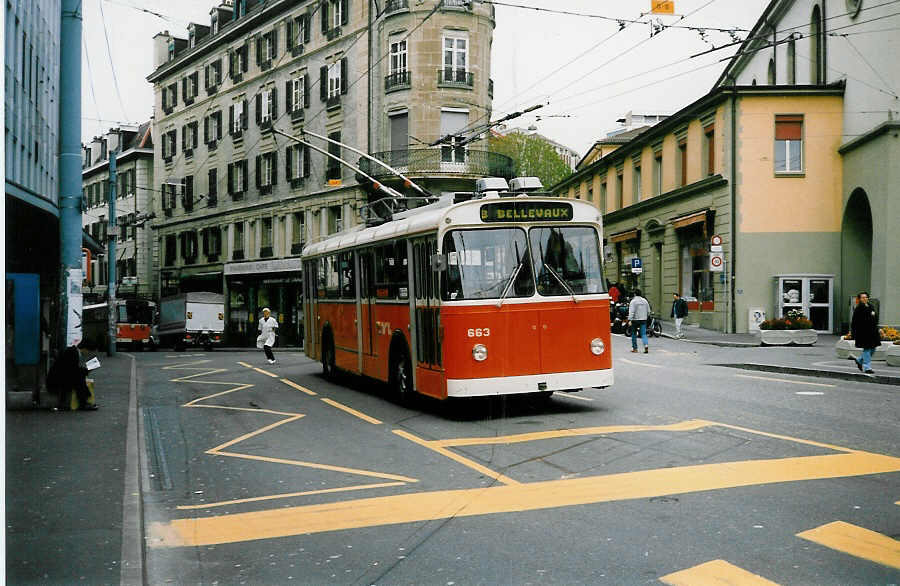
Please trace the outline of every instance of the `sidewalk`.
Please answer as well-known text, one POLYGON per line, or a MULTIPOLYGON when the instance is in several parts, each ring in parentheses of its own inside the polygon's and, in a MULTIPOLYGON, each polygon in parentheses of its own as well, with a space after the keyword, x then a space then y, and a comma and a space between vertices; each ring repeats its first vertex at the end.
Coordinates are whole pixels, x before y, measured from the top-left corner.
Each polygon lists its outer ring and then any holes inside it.
MULTIPOLYGON (((679 341, 734 349, 734 352, 716 354, 715 365, 761 371, 867 382, 900 386, 900 367, 889 366, 883 361, 873 361, 874 376, 862 375, 853 360, 840 359, 836 356, 835 346, 840 336, 820 334, 814 346, 761 346, 759 337, 754 334, 726 334, 693 326, 684 326, 685 337, 679 341)), ((674 322, 662 321, 663 337, 676 340, 674 322)))
POLYGON ((140 523, 123 533, 123 519, 140 519, 133 509, 139 498, 136 480, 136 458, 131 458, 128 450, 137 446, 128 440, 131 386, 132 359, 120 353, 111 358, 100 353, 101 369, 92 372, 98 411, 51 411, 50 407, 56 404, 55 398, 42 393, 39 408, 24 405, 6 407, 6 580, 12 584, 137 584, 141 584, 140 523), (135 474, 126 492, 127 471, 135 474), (123 559, 127 567, 122 571, 123 559))

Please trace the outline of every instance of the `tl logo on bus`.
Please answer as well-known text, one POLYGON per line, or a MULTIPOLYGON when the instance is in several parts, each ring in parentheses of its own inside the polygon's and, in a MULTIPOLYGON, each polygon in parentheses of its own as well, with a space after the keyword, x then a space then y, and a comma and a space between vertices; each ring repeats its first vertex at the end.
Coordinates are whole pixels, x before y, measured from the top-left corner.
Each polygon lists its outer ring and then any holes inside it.
POLYGON ((481 220, 485 222, 518 221, 568 221, 572 220, 573 209, 571 204, 566 202, 505 202, 489 203, 482 205, 480 210, 481 220))

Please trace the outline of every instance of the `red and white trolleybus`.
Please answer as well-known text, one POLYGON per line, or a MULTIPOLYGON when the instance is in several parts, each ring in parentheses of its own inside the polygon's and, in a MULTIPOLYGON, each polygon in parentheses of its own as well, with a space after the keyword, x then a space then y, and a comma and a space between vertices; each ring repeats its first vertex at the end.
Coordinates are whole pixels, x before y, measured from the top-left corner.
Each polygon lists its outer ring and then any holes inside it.
POLYGON ((601 215, 593 205, 577 200, 510 194, 453 203, 449 198, 398 214, 382 224, 353 230, 307 246, 303 251, 306 355, 322 362, 324 375, 333 377, 336 368, 388 382, 402 401, 415 392, 438 398, 574 391, 587 387, 607 387, 614 381, 610 345, 609 300, 603 279, 601 250, 602 234, 601 215))

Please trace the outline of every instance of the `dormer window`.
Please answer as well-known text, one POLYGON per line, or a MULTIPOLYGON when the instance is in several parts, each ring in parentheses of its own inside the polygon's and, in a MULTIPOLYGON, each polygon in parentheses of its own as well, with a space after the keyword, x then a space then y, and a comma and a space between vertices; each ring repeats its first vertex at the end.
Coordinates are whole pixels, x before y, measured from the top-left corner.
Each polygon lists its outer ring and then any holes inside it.
POLYGON ((217 8, 212 10, 210 23, 211 29, 211 34, 214 35, 218 33, 218 12, 217 8))

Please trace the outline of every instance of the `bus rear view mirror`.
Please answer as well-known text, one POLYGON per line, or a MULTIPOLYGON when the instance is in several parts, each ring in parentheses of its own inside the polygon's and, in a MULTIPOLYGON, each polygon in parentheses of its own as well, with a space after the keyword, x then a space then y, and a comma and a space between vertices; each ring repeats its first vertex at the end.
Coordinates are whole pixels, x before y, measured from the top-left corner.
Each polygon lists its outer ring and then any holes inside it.
POLYGON ((441 254, 434 254, 430 256, 430 262, 432 270, 436 272, 441 272, 447 270, 447 259, 445 255, 441 254))

